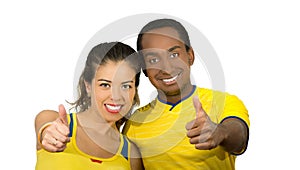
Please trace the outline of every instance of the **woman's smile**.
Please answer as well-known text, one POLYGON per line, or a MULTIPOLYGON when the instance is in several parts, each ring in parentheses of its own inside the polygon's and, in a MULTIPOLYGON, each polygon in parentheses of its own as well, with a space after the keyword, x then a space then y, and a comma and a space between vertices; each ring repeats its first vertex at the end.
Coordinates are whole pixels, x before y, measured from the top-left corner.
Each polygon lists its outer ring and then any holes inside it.
POLYGON ((104 104, 104 105, 106 109, 109 113, 116 114, 120 112, 122 108, 123 105, 115 104, 104 104))

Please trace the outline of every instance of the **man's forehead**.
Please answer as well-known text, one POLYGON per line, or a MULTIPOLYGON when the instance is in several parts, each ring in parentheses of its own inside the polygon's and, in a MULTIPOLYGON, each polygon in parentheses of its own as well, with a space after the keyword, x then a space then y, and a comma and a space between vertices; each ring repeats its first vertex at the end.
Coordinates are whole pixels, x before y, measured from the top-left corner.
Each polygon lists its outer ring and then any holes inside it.
POLYGON ((142 42, 142 49, 144 50, 144 54, 146 52, 151 52, 168 51, 172 51, 172 50, 175 46, 183 48, 185 44, 182 41, 179 37, 177 31, 172 28, 168 27, 164 27, 164 28, 155 29, 147 32, 143 35, 142 42))
POLYGON ((152 54, 153 55, 161 53, 165 53, 169 51, 167 49, 157 48, 146 48, 140 51, 145 55, 145 54, 150 55, 152 54))
POLYGON ((178 45, 173 45, 175 46, 171 46, 166 48, 158 48, 160 47, 156 48, 146 48, 142 50, 140 51, 145 54, 146 53, 160 53, 171 52, 175 50, 180 49, 178 50, 182 49, 182 47, 178 45))
POLYGON ((173 29, 175 28, 169 27, 162 27, 164 28, 159 28, 151 30, 148 31, 144 33, 144 37, 146 35, 147 38, 147 35, 152 35, 161 36, 163 37, 175 39, 181 41, 179 37, 179 35, 177 31, 178 30, 173 29))

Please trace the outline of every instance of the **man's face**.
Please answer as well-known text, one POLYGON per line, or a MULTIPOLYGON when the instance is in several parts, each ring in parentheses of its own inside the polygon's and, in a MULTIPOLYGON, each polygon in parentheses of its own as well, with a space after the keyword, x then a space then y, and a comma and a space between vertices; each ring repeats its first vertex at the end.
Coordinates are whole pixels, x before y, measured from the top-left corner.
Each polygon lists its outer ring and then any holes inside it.
POLYGON ((141 43, 143 48, 142 53, 144 57, 145 61, 147 74, 151 82, 157 89, 162 91, 166 96, 176 96, 180 95, 184 97, 191 92, 192 86, 190 80, 190 67, 194 61, 194 57, 192 49, 187 52, 184 44, 179 38, 177 31, 172 28, 168 27, 163 28, 155 29, 148 32, 144 34, 141 43))

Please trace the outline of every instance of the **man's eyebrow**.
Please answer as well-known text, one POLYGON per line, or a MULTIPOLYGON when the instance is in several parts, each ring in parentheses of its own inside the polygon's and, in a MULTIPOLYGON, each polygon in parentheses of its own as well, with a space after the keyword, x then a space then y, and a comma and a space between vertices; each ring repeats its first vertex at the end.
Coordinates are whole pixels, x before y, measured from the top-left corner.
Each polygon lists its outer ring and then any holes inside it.
POLYGON ((104 81, 109 83, 113 82, 112 81, 104 79, 98 79, 98 81, 104 81))
POLYGON ((168 52, 172 52, 174 50, 178 48, 182 48, 179 46, 174 46, 168 49, 168 52))
MULTIPOLYGON (((144 54, 144 57, 151 56, 155 56, 159 53, 156 52, 151 51, 147 52, 144 54)), ((170 48, 166 51, 171 52, 178 48, 182 48, 179 46, 174 46, 170 48)))
POLYGON ((146 52, 144 55, 144 57, 151 56, 157 56, 159 54, 157 52, 149 51, 151 52, 146 52))

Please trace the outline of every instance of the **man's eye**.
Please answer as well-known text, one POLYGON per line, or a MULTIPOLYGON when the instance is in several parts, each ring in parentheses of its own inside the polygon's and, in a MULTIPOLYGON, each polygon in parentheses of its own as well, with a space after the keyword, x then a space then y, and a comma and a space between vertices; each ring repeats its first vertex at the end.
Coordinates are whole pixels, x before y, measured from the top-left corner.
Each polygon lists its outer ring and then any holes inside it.
POLYGON ((124 84, 123 86, 122 84, 122 89, 131 89, 132 87, 132 86, 128 84, 124 84))
POLYGON ((179 55, 179 53, 172 53, 170 56, 170 58, 177 58, 179 55))
POLYGON ((102 87, 107 88, 111 87, 110 86, 110 84, 106 83, 102 83, 98 86, 102 87))
POLYGON ((157 58, 151 58, 153 59, 149 59, 149 63, 153 64, 159 62, 159 59, 157 58))

